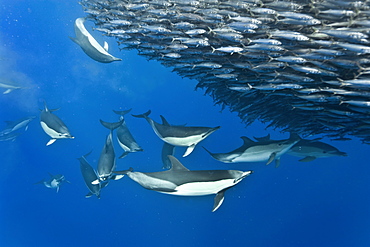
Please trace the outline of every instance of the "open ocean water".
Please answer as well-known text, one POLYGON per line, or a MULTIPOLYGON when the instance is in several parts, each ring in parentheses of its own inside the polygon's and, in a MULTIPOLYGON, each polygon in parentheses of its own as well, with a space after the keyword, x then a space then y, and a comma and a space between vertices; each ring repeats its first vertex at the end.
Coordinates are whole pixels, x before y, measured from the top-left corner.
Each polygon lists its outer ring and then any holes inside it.
MULTIPOLYGON (((0 246, 230 246, 320 246, 327 247, 370 246, 370 233, 369 146, 358 141, 332 142, 326 138, 322 140, 347 153, 348 157, 335 157, 319 159, 311 162, 299 162, 297 157, 283 155, 278 169, 273 163, 267 166, 263 163, 243 163, 227 164, 214 160, 201 146, 215 152, 231 151, 242 144, 241 136, 255 137, 271 134, 272 139, 286 139, 289 134, 267 129, 260 122, 246 128, 237 115, 214 105, 211 97, 205 96, 203 90, 193 91, 197 81, 182 78, 156 62, 138 56, 136 51, 119 50, 115 40, 92 31, 93 23, 86 21, 86 27, 101 44, 106 40, 110 46, 109 52, 123 61, 106 64, 98 63, 87 56, 68 36, 74 37, 74 19, 86 15, 77 1, 41 0, 37 1, 5 0, 0 3, 0 80, 9 79, 27 88, 0 95, 0 120, 13 120, 33 115, 38 117, 13 141, 0 141, 0 246), (88 192, 83 180, 77 158, 93 150, 87 159, 95 169, 108 131, 100 124, 99 118, 112 123, 119 118, 112 110, 130 110, 132 114, 140 114, 152 109, 151 117, 158 122, 161 114, 173 125, 222 127, 197 146, 191 155, 182 159, 185 148, 176 148, 175 156, 190 170, 234 169, 239 170, 254 170, 253 174, 225 193, 225 201, 216 212, 211 213, 214 196, 190 197, 171 196, 144 189, 127 177, 111 182, 101 193, 101 199, 84 197, 88 192), (58 140, 50 146, 45 145, 49 139, 40 126, 39 115, 45 100, 50 109, 61 108, 54 113, 65 122, 75 139, 58 140), (49 174, 63 174, 70 183, 63 184, 58 192, 35 182, 48 178, 49 174)), ((161 153, 162 143, 145 120, 132 117, 129 113, 126 118, 127 125, 144 151, 130 154, 123 159, 117 160, 117 171, 132 167, 137 171, 150 172, 162 170, 161 153)), ((121 155, 122 150, 114 137, 116 155, 121 155)))

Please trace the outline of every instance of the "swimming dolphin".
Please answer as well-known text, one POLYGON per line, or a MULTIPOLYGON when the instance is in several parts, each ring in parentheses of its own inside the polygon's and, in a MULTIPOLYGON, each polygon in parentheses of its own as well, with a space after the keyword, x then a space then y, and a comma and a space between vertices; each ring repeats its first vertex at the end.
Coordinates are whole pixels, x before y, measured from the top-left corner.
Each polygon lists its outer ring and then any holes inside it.
POLYGON ((0 135, 0 141, 13 141, 22 133, 16 132, 10 132, 10 133, 2 135, 0 135))
POLYGON ((162 124, 157 123, 148 117, 151 112, 150 110, 144 114, 136 115, 132 116, 140 118, 145 118, 152 127, 155 132, 159 138, 168 143, 175 146, 183 146, 187 147, 187 149, 183 156, 184 157, 188 156, 194 149, 196 145, 207 137, 215 131, 221 127, 219 126, 213 128, 207 127, 199 127, 177 126, 169 126, 162 124))
POLYGON ((28 128, 28 124, 36 117, 34 116, 29 116, 31 117, 27 117, 19 119, 15 121, 5 121, 7 125, 1 132, 0 130, 0 136, 8 134, 17 130, 23 127, 25 127, 25 132, 28 128))
POLYGON ((115 61, 120 61, 123 59, 117 58, 108 53, 108 45, 105 41, 104 44, 104 48, 98 43, 86 29, 84 25, 86 18, 78 18, 75 20, 75 24, 74 26, 76 38, 70 37, 70 39, 80 46, 85 53, 90 57, 95 60, 102 63, 109 63, 115 61))
POLYGON ((125 115, 131 111, 131 109, 128 110, 124 111, 117 111, 113 110, 116 114, 121 115, 120 120, 123 120, 122 125, 118 127, 117 132, 117 139, 119 144, 124 151, 124 153, 118 158, 122 158, 124 157, 129 153, 133 152, 144 151, 136 141, 129 130, 124 120, 124 115, 125 115))
POLYGON ((42 180, 36 183, 36 184, 40 184, 40 183, 44 184, 47 188, 56 189, 56 190, 58 194, 59 189, 63 182, 71 183, 69 181, 65 179, 64 175, 59 174, 55 175, 53 175, 49 173, 50 177, 48 180, 42 180))
POLYGON ((59 109, 52 110, 48 109, 45 101, 44 103, 44 108, 41 112, 40 119, 40 123, 42 127, 46 134, 48 134, 51 138, 47 144, 45 145, 47 146, 52 144, 58 139, 65 139, 67 138, 74 139, 74 138, 70 133, 68 129, 61 119, 51 112, 55 111, 59 109))
POLYGON ((346 156, 348 155, 344 152, 339 151, 338 149, 326 143, 321 142, 319 141, 302 139, 300 141, 290 148, 287 154, 304 158, 298 161, 305 162, 307 162, 315 160, 316 158, 320 158, 338 156, 346 156))
POLYGON ((86 158, 91 152, 91 151, 88 153, 77 159, 80 161, 80 169, 85 183, 90 192, 84 197, 88 198, 92 196, 92 195, 96 195, 100 200, 100 192, 103 186, 99 183, 95 184, 91 183, 99 178, 98 177, 95 171, 91 166, 86 159, 86 158))
POLYGON ((280 157, 285 153, 295 144, 300 140, 300 137, 296 134, 291 133, 289 139, 283 140, 277 140, 259 139, 262 141, 256 142, 244 136, 241 137, 244 142, 242 146, 230 152, 226 153, 212 153, 205 148, 204 149, 215 159, 225 163, 250 162, 260 162, 267 161, 266 165, 270 164, 274 159, 277 167, 280 165, 280 157))
POLYGON ((13 90, 20 89, 22 88, 20 86, 12 85, 12 83, 8 82, 3 82, 5 81, 1 82, 0 83, 0 88, 2 88, 6 89, 3 93, 3 94, 7 94, 13 91, 13 90))
POLYGON ((254 171, 222 170, 205 170, 191 171, 184 167, 174 156, 168 155, 172 165, 170 170, 159 172, 145 173, 132 171, 132 167, 130 170, 114 173, 123 174, 127 174, 131 179, 140 184, 144 188, 167 194, 183 196, 199 196, 215 194, 214 204, 212 212, 216 211, 220 207, 224 200, 224 192, 238 183, 254 171))
POLYGON ((110 134, 107 136, 106 141, 102 150, 100 156, 98 163, 97 171, 98 179, 97 179, 91 183, 95 184, 100 182, 104 182, 110 179, 116 180, 122 178, 122 176, 117 176, 112 174, 113 170, 115 170, 116 164, 114 148, 113 144, 112 137, 113 130, 117 128, 122 125, 123 119, 119 122, 113 123, 109 123, 102 120, 100 120, 101 124, 105 127, 109 129, 110 129, 110 134))

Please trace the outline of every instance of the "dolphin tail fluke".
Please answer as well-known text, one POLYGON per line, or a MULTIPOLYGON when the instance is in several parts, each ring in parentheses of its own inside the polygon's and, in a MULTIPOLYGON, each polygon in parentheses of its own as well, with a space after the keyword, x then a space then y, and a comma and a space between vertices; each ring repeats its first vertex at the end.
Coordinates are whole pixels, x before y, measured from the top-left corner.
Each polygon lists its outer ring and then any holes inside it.
POLYGON ((151 110, 149 110, 145 113, 137 115, 131 114, 133 117, 142 118, 143 118, 147 119, 151 112, 151 110))
POLYGON ((212 212, 215 212, 222 204, 224 200, 224 194, 227 189, 225 189, 217 193, 215 198, 214 199, 214 204, 212 212))
POLYGON ((127 156, 129 152, 125 151, 120 157, 119 155, 119 159, 121 159, 127 156))
POLYGON ((118 122, 112 123, 106 122, 100 119, 101 124, 105 127, 111 130, 112 131, 117 128, 121 126, 124 120, 122 119, 118 122))
POLYGON ((133 108, 123 111, 117 111, 113 110, 113 112, 119 115, 123 116, 130 112, 132 109, 133 108))
POLYGON ((133 170, 133 169, 131 166, 128 170, 118 171, 112 171, 116 174, 123 174, 124 175, 128 173, 128 172, 132 172, 133 170))
POLYGON ((184 157, 189 156, 187 155, 191 154, 194 149, 196 145, 194 144, 190 146, 189 145, 186 151, 183 156, 184 157))

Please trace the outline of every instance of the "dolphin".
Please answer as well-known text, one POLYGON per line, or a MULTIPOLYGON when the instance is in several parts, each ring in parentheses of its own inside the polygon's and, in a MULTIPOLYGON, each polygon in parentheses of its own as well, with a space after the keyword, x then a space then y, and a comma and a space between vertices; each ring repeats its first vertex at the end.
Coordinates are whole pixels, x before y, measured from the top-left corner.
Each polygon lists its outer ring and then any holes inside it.
POLYGON ((44 103, 44 108, 41 112, 40 119, 40 123, 42 127, 46 134, 48 134, 51 138, 47 144, 45 145, 47 146, 52 144, 58 139, 65 139, 67 138, 74 139, 74 138, 70 133, 68 129, 61 119, 51 112, 55 111, 59 109, 52 110, 48 109, 45 101, 44 103))
POLYGON ((267 161, 266 165, 270 164, 274 159, 277 167, 280 165, 280 157, 285 153, 295 144, 301 139, 297 134, 291 133, 289 139, 283 140, 270 140, 266 137, 259 139, 262 141, 256 142, 244 136, 241 137, 244 142, 242 146, 230 152, 226 153, 212 153, 205 148, 204 149, 215 159, 225 163, 250 162, 262 162, 267 161))
POLYGON ((20 89, 22 88, 19 86, 13 85, 9 82, 10 83, 6 82, 0 82, 0 88, 2 88, 6 89, 3 93, 3 94, 7 94, 13 91, 13 90, 20 89))
POLYGON ((287 154, 294 156, 302 157, 304 158, 298 161, 305 162, 307 162, 315 160, 316 158, 320 158, 338 156, 346 156, 348 155, 344 152, 339 151, 338 149, 326 143, 318 141, 302 139, 300 141, 290 148, 287 154))
POLYGON ((78 18, 75 20, 75 24, 74 26, 76 38, 70 37, 69 38, 81 47, 84 52, 90 57, 95 60, 102 63, 109 63, 115 61, 120 61, 123 59, 117 58, 108 53, 108 43, 104 41, 104 48, 98 43, 86 29, 84 25, 86 18, 78 18))
POLYGON ((35 118, 37 117, 33 116, 30 116, 28 117, 22 118, 15 121, 5 121, 7 125, 1 132, 0 130, 0 136, 8 134, 17 130, 24 127, 26 132, 28 128, 28 124, 35 118))
POLYGON ((90 192, 84 197, 88 198, 92 196, 92 195, 96 195, 100 200, 100 192, 102 188, 102 184, 99 183, 95 184, 91 183, 99 178, 98 177, 95 171, 91 166, 86 159, 86 158, 92 151, 88 153, 77 159, 80 161, 80 169, 85 183, 90 192))
POLYGON ((127 174, 131 179, 140 184, 144 188, 167 194, 182 196, 201 196, 215 194, 214 204, 212 212, 216 211, 220 207, 224 200, 224 194, 226 190, 234 186, 246 177, 250 175, 253 171, 225 170, 205 170, 191 171, 184 167, 173 155, 168 155, 171 162, 172 168, 169 170, 158 172, 145 173, 141 172, 134 172, 131 167, 129 170, 120 172, 118 171, 114 173, 121 174, 127 174))
POLYGON ((105 127, 111 130, 110 131, 110 132, 106 139, 106 141, 101 152, 100 157, 98 163, 97 171, 98 179, 97 179, 91 182, 94 184, 101 182, 104 182, 110 179, 116 180, 121 178, 124 176, 116 176, 112 174, 113 170, 115 170, 116 164, 115 155, 112 137, 113 130, 117 128, 122 125, 123 119, 119 122, 113 123, 109 123, 102 120, 100 120, 101 124, 105 127))
POLYGON ((13 141, 22 133, 16 132, 12 132, 2 135, 0 135, 0 141, 13 141))
POLYGON ((183 156, 184 157, 188 156, 194 149, 196 145, 207 137, 215 131, 221 127, 219 126, 213 128, 209 127, 199 127, 177 126, 170 126, 158 123, 148 117, 151 112, 150 110, 144 114, 136 115, 132 116, 140 118, 145 118, 152 127, 157 136, 161 139, 169 144, 176 146, 183 146, 187 147, 187 149, 183 156))
POLYGON ((124 153, 118 158, 122 158, 124 157, 129 153, 133 152, 144 151, 136 141, 129 130, 124 120, 124 115, 130 112, 131 110, 130 108, 129 110, 123 111, 117 111, 113 110, 115 113, 121 116, 119 119, 123 121, 121 125, 121 126, 118 127, 117 132, 117 139, 119 144, 124 151, 124 153))
POLYGON ((58 194, 59 189, 63 182, 71 183, 69 181, 65 179, 65 176, 60 174, 54 175, 53 175, 49 173, 50 177, 48 180, 42 180, 36 183, 37 184, 44 184, 47 188, 56 189, 56 190, 58 194))

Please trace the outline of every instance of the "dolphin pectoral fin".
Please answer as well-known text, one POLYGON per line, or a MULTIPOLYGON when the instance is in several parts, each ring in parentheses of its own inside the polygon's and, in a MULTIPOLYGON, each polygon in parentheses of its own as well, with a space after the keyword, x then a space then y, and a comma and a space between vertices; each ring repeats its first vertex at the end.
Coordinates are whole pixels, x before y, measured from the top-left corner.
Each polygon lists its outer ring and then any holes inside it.
POLYGON ((314 160, 317 158, 314 156, 306 156, 305 158, 298 160, 301 162, 309 162, 314 160))
POLYGON ((58 194, 59 190, 59 186, 57 186, 56 191, 58 194))
POLYGON ((182 157, 185 157, 192 153, 192 152, 194 149, 196 145, 197 144, 192 144, 192 145, 188 147, 186 151, 182 157))
POLYGON ((108 51, 108 47, 109 48, 108 44, 105 40, 104 42, 104 47, 103 47, 105 51, 109 52, 108 51))
POLYGON ((271 153, 271 154, 266 164, 267 165, 268 165, 275 159, 276 155, 276 153, 275 152, 271 153))
POLYGON ((225 189, 217 193, 214 199, 214 205, 212 211, 213 212, 215 212, 222 204, 224 200, 224 194, 227 189, 225 189))
POLYGON ((84 198, 90 198, 93 194, 94 193, 90 192, 84 196, 86 197, 84 198))
POLYGON ((54 143, 57 139, 50 139, 48 143, 45 145, 48 146, 54 143))
POLYGON ((93 181, 90 183, 96 185, 100 183, 99 179, 97 179, 93 181))
POLYGON ((14 90, 12 89, 7 89, 7 90, 3 92, 3 94, 7 94, 11 92, 12 91, 14 90))
POLYGON ((124 152, 120 157, 119 155, 119 159, 121 159, 127 156, 129 152, 125 151, 127 152, 124 152))
POLYGON ((279 167, 280 165, 280 157, 276 159, 275 160, 275 168, 279 167))
POLYGON ((118 180, 124 177, 126 175, 113 175, 113 177, 112 175, 110 179, 114 180, 118 180))
POLYGON ((73 37, 71 37, 69 36, 70 39, 77 44, 80 45, 80 43, 78 39, 73 37))

